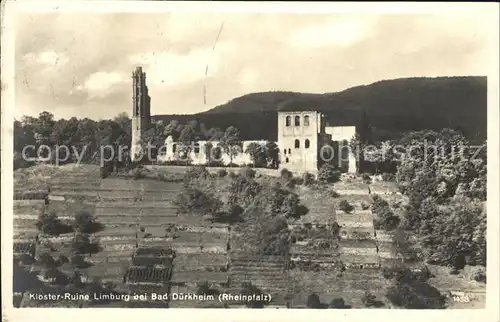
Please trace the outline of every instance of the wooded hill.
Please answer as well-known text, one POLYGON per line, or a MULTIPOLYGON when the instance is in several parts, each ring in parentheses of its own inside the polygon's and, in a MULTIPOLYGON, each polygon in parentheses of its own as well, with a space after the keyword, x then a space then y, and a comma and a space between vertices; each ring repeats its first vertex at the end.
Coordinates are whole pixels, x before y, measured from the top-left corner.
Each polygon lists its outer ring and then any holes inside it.
POLYGON ((281 109, 309 109, 321 111, 326 114, 329 125, 359 125, 365 110, 369 122, 375 129, 375 139, 390 139, 410 130, 430 129, 438 131, 443 128, 451 128, 461 131, 473 142, 483 141, 486 137, 487 127, 487 77, 472 77, 406 78, 380 81, 369 85, 353 87, 337 93, 314 94, 291 92, 267 92, 247 94, 204 112, 192 115, 155 115, 153 119, 169 121, 174 119, 183 122, 194 119, 211 127, 217 127, 224 129, 231 125, 237 127, 241 132, 242 139, 262 139, 277 140, 277 111, 281 109))

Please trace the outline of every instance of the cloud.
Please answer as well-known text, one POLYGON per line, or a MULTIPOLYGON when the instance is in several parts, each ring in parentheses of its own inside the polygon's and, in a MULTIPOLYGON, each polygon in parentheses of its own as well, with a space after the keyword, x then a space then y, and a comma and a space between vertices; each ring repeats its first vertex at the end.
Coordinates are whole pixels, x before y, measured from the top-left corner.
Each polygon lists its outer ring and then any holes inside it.
POLYGON ((373 17, 366 17, 366 19, 360 19, 358 16, 357 19, 349 18, 334 18, 330 21, 324 23, 316 24, 304 27, 292 33, 289 40, 291 45, 297 47, 324 47, 334 45, 344 47, 351 45, 369 36, 372 29, 376 24, 376 19, 373 17))
POLYGON ((250 68, 245 68, 240 72, 239 77, 239 81, 241 85, 246 86, 253 86, 257 83, 259 82, 259 78, 260 76, 259 72, 254 69, 250 68))
POLYGON ((474 14, 468 18, 457 14, 374 14, 336 13, 313 14, 257 13, 206 13, 182 12, 160 13, 114 13, 70 12, 42 13, 26 12, 19 15, 16 39, 16 105, 25 112, 36 115, 44 109, 62 117, 75 116, 97 118, 114 116, 121 112, 130 110, 132 89, 130 85, 132 70, 140 64, 146 73, 152 101, 152 110, 154 114, 199 112, 251 92, 274 90, 284 90, 321 93, 339 91, 349 87, 385 79, 420 76, 481 75, 489 73, 491 66, 485 63, 491 55, 490 45, 494 45, 491 21, 474 14), (222 22, 224 27, 214 52, 212 47, 222 22), (209 65, 207 78, 204 70, 209 65))
POLYGON ((147 72, 148 85, 166 87, 176 87, 194 83, 205 78, 207 73, 208 78, 218 73, 224 61, 224 56, 228 55, 234 47, 229 43, 218 43, 214 51, 212 47, 205 47, 192 50, 184 54, 171 51, 155 52, 151 52, 134 55, 129 56, 129 61, 135 65, 142 65, 147 72), (208 63, 208 71, 206 69, 208 63))
POLYGON ((26 64, 37 64, 53 66, 54 65, 62 65, 66 64, 69 60, 68 56, 63 53, 59 53, 54 51, 44 51, 39 53, 30 52, 23 56, 23 59, 26 64))
POLYGON ((92 97, 96 97, 103 96, 107 95, 114 86, 118 84, 122 84, 128 82, 130 79, 123 74, 116 72, 97 72, 90 75, 85 81, 82 85, 78 85, 76 88, 77 91, 86 91, 92 97))

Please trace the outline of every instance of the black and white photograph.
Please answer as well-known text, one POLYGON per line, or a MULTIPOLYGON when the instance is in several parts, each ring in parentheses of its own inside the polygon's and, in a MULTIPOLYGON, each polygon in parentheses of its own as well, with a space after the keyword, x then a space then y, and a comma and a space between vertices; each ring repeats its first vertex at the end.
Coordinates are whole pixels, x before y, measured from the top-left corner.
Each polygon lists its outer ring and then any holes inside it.
MULTIPOLYGON (((12 256, 2 256, 2 267, 13 265, 9 275, 2 274, 2 290, 12 295, 4 305, 16 311, 31 308, 274 309, 274 314, 294 309, 315 310, 336 314, 334 309, 429 310, 486 310, 498 296, 498 119, 498 78, 490 77, 498 74, 498 3, 442 3, 400 13, 389 8, 405 8, 404 4, 354 3, 350 10, 328 10, 315 3, 266 3, 175 3, 155 1, 79 1, 78 11, 68 4, 50 5, 7 1, 2 8, 2 250, 8 249, 12 256), (5 43, 5 15, 9 15, 12 43, 5 43)), ((486 317, 496 322, 499 312, 490 312, 486 317)))

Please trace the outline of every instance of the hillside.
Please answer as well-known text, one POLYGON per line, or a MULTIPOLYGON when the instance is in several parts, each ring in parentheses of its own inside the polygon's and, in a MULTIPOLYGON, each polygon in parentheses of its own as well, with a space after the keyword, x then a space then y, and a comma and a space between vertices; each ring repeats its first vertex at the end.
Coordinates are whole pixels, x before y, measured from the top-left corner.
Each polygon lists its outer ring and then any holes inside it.
POLYGON ((314 94, 290 92, 268 92, 248 94, 234 99, 205 112, 192 115, 157 115, 153 118, 168 121, 175 119, 183 121, 193 118, 212 127, 226 128, 232 124, 241 130, 244 139, 276 139, 276 111, 283 108, 290 109, 314 109, 326 113, 330 125, 344 125, 359 124, 363 110, 365 110, 371 124, 382 139, 391 137, 405 131, 416 129, 427 129, 438 130, 445 127, 461 130, 473 141, 486 139, 487 93, 487 77, 470 77, 406 78, 380 81, 369 85, 353 87, 337 93, 314 94))

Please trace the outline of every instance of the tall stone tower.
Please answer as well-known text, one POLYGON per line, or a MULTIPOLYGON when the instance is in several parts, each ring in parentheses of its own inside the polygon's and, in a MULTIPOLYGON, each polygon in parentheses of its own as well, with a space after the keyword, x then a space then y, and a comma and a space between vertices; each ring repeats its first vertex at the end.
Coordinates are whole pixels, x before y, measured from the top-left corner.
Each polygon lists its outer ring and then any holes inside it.
POLYGON ((133 101, 132 124, 132 138, 131 157, 132 161, 137 160, 137 157, 140 152, 140 143, 143 133, 149 128, 151 120, 150 107, 150 97, 148 93, 148 88, 146 84, 146 73, 142 71, 142 67, 138 67, 132 72, 133 86, 133 101))
POLYGON ((299 110, 290 110, 282 109, 278 114, 278 145, 281 157, 280 168, 286 168, 293 172, 308 172, 313 173, 317 172, 318 166, 318 156, 319 150, 323 142, 324 127, 324 121, 321 114, 317 111, 299 110))

